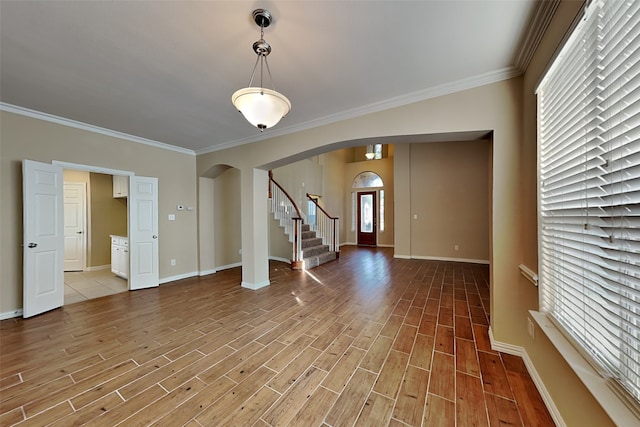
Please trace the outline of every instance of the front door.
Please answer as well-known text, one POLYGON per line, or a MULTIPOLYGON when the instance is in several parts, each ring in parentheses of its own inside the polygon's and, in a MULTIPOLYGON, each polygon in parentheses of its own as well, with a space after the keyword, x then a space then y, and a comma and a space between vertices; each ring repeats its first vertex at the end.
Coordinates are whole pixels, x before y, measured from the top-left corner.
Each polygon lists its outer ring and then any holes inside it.
POLYGON ((63 171, 61 167, 27 160, 23 160, 23 317, 30 317, 62 306, 64 302, 64 266, 63 171))
POLYGON ((376 246, 377 242, 376 239, 377 223, 376 219, 377 215, 376 204, 376 194, 375 190, 370 192, 358 192, 358 230, 357 241, 358 245, 372 246, 376 246))
POLYGON ((86 183, 72 183, 66 182, 64 185, 64 271, 82 271, 85 269, 86 237, 86 183))

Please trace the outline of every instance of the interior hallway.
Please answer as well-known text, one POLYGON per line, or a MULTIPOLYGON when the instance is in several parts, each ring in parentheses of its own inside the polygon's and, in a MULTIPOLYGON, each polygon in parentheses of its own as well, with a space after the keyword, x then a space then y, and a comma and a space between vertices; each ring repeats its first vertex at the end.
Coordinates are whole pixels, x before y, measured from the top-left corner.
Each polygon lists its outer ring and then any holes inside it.
POLYGON ((231 425, 299 425, 303 426, 394 425, 427 426, 554 425, 521 359, 491 350, 488 337, 488 266, 418 260, 393 259, 392 249, 344 247, 339 260, 308 272, 292 271, 285 263, 271 262, 271 286, 255 291, 240 288, 240 267, 204 277, 187 279, 146 290, 120 293, 67 306, 31 319, 10 319, 0 322, 0 425, 74 425, 90 421, 95 426, 133 425, 194 426, 231 425))

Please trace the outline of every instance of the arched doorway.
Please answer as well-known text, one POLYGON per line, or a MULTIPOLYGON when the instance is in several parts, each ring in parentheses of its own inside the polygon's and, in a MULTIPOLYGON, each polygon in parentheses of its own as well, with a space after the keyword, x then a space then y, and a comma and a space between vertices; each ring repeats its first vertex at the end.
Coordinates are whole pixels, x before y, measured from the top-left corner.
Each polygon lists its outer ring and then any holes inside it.
POLYGON ((384 230, 384 191, 382 188, 384 185, 382 178, 374 172, 366 171, 358 174, 353 180, 352 187, 354 190, 352 193, 352 225, 356 230, 357 244, 363 246, 377 246, 377 236, 378 230, 384 230))

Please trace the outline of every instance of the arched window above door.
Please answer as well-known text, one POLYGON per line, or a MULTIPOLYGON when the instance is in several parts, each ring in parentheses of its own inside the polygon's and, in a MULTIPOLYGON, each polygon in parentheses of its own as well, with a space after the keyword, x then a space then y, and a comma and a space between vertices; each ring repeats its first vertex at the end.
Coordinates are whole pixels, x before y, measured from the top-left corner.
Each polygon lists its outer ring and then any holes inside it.
POLYGON ((375 173, 370 171, 366 171, 357 175, 354 179, 352 184, 352 188, 362 188, 383 187, 383 181, 381 177, 375 173))

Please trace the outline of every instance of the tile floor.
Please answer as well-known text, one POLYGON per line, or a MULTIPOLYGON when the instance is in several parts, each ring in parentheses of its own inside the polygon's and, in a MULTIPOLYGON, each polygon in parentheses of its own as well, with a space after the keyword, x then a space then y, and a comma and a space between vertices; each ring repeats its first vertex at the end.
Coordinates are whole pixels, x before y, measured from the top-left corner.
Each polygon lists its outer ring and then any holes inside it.
POLYGON ((64 299, 64 305, 66 305, 114 294, 120 293, 128 290, 128 281, 115 275, 108 269, 93 271, 69 272, 64 273, 65 290, 64 299))

